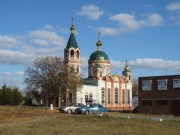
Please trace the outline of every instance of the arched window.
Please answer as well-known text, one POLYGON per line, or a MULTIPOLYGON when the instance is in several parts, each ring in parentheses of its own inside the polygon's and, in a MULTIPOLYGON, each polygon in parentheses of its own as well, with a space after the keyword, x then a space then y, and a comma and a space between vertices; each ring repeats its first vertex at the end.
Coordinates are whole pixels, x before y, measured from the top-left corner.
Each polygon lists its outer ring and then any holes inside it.
POLYGON ((76 56, 78 59, 79 57, 79 51, 77 51, 76 56))
POLYGON ((112 89, 108 88, 108 104, 112 103, 110 102, 111 100, 111 90, 112 89))
POLYGON ((93 96, 91 92, 89 95, 89 100, 92 101, 93 101, 93 96))
POLYGON ((72 103, 72 93, 69 93, 69 103, 72 103))
POLYGON ((87 106, 88 98, 88 94, 85 94, 85 100, 87 106))
POLYGON ((118 88, 116 86, 114 94, 115 99, 114 97, 115 101, 115 104, 118 104, 118 99, 119 101, 118 96, 119 98, 118 88))
POLYGON ((100 77, 102 77, 102 71, 100 71, 100 77))
POLYGON ((129 80, 131 80, 131 76, 129 74, 129 80))
POLYGON ((71 57, 74 57, 74 50, 71 50, 71 54, 70 52, 71 57))
POLYGON ((101 90, 101 100, 102 104, 105 103, 105 91, 103 87, 101 90))
POLYGON ((128 88, 128 104, 130 104, 130 90, 128 88))
POLYGON ((123 88, 123 96, 122 94, 123 98, 122 96, 123 100, 123 105, 125 102, 125 90, 123 88))
POLYGON ((79 66, 77 66, 77 73, 79 73, 79 66))
POLYGON ((98 76, 96 75, 96 71, 94 71, 94 77, 98 76))

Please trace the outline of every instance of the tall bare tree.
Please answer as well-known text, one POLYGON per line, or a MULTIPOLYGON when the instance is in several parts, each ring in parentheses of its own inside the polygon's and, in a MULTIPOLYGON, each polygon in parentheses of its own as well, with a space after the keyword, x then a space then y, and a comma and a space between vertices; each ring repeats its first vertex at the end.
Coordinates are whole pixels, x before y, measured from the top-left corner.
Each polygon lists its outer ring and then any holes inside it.
POLYGON ((68 91, 72 91, 77 90, 78 87, 81 87, 82 84, 81 77, 77 72, 76 74, 72 68, 71 68, 66 64, 64 64, 63 59, 62 59, 59 57, 46 57, 44 58, 38 58, 33 62, 31 66, 28 66, 25 73, 26 75, 25 81, 27 85, 27 89, 40 89, 44 92, 48 94, 48 96, 52 98, 53 100, 52 95, 59 96, 64 93, 67 93, 67 89, 68 91))

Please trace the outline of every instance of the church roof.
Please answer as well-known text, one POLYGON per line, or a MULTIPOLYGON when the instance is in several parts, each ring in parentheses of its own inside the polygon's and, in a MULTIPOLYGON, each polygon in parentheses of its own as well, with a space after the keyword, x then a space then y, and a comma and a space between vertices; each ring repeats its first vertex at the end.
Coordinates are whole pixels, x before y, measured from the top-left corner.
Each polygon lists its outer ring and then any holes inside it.
POLYGON ((127 73, 127 72, 131 72, 131 71, 128 66, 127 63, 127 59, 126 61, 126 65, 122 73, 123 73, 123 75, 127 73))
POLYGON ((84 79, 83 80, 83 85, 89 85, 98 86, 98 81, 91 78, 86 78, 84 79))
POLYGON ((68 41, 66 48, 76 48, 74 49, 78 48, 78 47, 74 33, 71 33, 71 34, 68 41))
POLYGON ((102 51, 98 51, 98 50, 94 52, 90 55, 89 61, 90 60, 109 60, 109 59, 106 53, 102 51))

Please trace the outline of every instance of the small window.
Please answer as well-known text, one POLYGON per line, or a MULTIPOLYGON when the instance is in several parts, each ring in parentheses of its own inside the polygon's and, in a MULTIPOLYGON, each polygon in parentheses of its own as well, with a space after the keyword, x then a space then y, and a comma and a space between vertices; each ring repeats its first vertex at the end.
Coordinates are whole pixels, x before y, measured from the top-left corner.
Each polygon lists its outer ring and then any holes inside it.
POLYGON ((98 77, 96 75, 96 71, 94 71, 94 77, 98 77))
POLYGON ((88 102, 88 95, 85 95, 85 102, 88 102))
POLYGON ((167 105, 168 103, 168 101, 166 100, 157 100, 157 105, 167 105))
POLYGON ((116 86, 114 95, 115 99, 115 104, 118 104, 118 95, 119 97, 118 92, 118 88, 116 86))
POLYGON ((130 90, 128 88, 128 105, 130 102, 130 90))
POLYGON ((125 89, 123 89, 123 96, 122 94, 123 98, 123 105, 125 102, 125 89))
POLYGON ((142 100, 142 104, 145 105, 152 105, 152 100, 142 100))
POLYGON ((111 91, 109 87, 108 89, 108 104, 110 104, 111 96, 110 98, 111 95, 111 91))
POLYGON ((89 98, 90 101, 93 101, 93 97, 92 93, 90 93, 89 98))
POLYGON ((102 77, 102 71, 100 71, 100 77, 102 77))
POLYGON ((105 103, 105 91, 103 87, 101 90, 101 100, 102 104, 105 103))
POLYGON ((79 51, 77 51, 76 56, 78 59, 79 57, 79 51))
POLYGON ((152 80, 142 80, 142 91, 151 91, 152 89, 152 80))
POLYGON ((74 50, 71 50, 71 54, 70 52, 72 59, 74 56, 74 50))
POLYGON ((77 73, 79 73, 79 66, 77 66, 77 73))

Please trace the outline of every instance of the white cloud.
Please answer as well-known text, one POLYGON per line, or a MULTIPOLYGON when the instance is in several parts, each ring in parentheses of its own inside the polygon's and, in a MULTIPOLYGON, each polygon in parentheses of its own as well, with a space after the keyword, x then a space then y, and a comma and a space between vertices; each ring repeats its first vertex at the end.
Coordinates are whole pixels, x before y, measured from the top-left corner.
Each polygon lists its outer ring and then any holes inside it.
POLYGON ((12 73, 8 72, 5 72, 1 74, 4 76, 12 76, 12 73))
POLYGON ((146 22, 146 25, 151 26, 158 26, 162 24, 163 20, 163 19, 160 15, 156 13, 152 13, 152 14, 148 16, 145 22, 146 22))
POLYGON ((5 72, 1 74, 4 76, 23 76, 24 75, 24 71, 17 71, 13 73, 9 72, 5 72))
POLYGON ((139 29, 141 24, 140 25, 141 21, 138 21, 136 20, 134 15, 133 15, 122 13, 119 14, 117 14, 110 17, 110 21, 111 20, 119 22, 121 28, 122 28, 126 31, 130 31, 134 30, 139 29))
MULTIPOLYGON (((66 44, 66 40, 62 36, 58 35, 57 34, 55 31, 39 30, 36 30, 29 32, 28 35, 20 36, 12 36, 14 37, 8 36, 1 36, 1 43, 3 42, 11 44, 18 43, 18 47, 14 48, 5 48, 0 50, 0 63, 17 65, 15 64, 25 65, 29 64, 38 57, 51 56, 63 56, 63 50, 66 44), (41 46, 36 46, 39 45, 41 46)), ((46 25, 46 27, 50 27, 50 25, 46 25)))
POLYGON ((117 21, 119 24, 119 32, 129 32, 137 30, 144 26, 155 26, 153 27, 161 25, 163 21, 163 19, 159 14, 155 13, 153 13, 147 16, 147 18, 143 19, 137 20, 134 15, 123 13, 118 14, 114 15, 109 18, 110 20, 117 21))
POLYGON ((47 30, 54 30, 53 26, 49 24, 48 24, 43 27, 43 28, 47 30))
POLYGON ((24 71, 16 71, 14 74, 18 76, 23 76, 24 75, 24 71))
POLYGON ((8 48, 15 47, 16 46, 18 42, 16 38, 12 36, 4 36, 0 35, 0 48, 8 48))
POLYGON ((59 36, 54 32, 43 30, 35 30, 37 31, 33 31, 29 32, 29 37, 32 38, 33 42, 34 43, 38 45, 47 46, 51 45, 55 45, 59 46, 64 47, 66 42, 65 43, 65 39, 63 37, 59 36))
MULTIPOLYGON (((152 69, 164 71, 176 72, 180 72, 180 61, 167 60, 155 58, 138 58, 133 61, 129 61, 128 64, 130 68, 139 69, 143 69, 150 70, 152 69)), ((111 60, 111 68, 116 69, 122 69, 120 70, 124 69, 125 65, 125 62, 111 60)))
POLYGON ((111 59, 110 63, 111 65, 111 67, 112 69, 121 70, 125 67, 125 62, 120 61, 116 61, 111 59))
POLYGON ((34 59, 34 55, 32 54, 28 54, 24 52, 19 51, 7 50, 0 50, 0 63, 11 64, 27 64, 33 60, 34 59))
POLYGON ((176 23, 180 23, 180 13, 179 15, 180 7, 180 2, 175 2, 173 3, 172 3, 166 6, 166 9, 170 11, 172 11, 172 12, 168 19, 173 22, 176 23))
POLYGON ((110 36, 118 34, 118 30, 114 28, 106 27, 98 27, 97 30, 99 32, 103 35, 112 35, 110 36))
POLYGON ((170 11, 180 11, 180 2, 175 2, 173 3, 172 3, 166 6, 166 9, 170 11))
POLYGON ((82 9, 76 14, 80 16, 84 16, 88 18, 89 19, 93 20, 97 20, 103 15, 103 11, 98 7, 94 5, 84 5, 80 8, 82 9))

